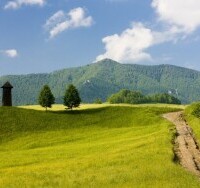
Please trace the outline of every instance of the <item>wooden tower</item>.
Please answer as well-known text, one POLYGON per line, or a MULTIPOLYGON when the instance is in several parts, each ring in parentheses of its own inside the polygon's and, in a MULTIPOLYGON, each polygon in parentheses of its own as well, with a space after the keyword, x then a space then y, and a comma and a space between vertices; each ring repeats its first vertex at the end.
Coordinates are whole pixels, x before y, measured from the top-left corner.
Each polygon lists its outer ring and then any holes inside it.
POLYGON ((12 106, 12 90, 13 86, 8 82, 7 82, 0 88, 3 88, 2 104, 2 106, 12 106))

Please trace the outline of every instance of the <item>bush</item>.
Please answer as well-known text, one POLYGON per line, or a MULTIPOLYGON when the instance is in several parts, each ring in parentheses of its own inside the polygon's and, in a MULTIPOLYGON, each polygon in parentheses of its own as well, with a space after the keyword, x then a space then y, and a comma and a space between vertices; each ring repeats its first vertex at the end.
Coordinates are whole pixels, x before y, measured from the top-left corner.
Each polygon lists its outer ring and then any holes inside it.
POLYGON ((94 104, 102 104, 102 100, 99 98, 97 98, 94 102, 94 104))
POLYGON ((198 104, 195 104, 193 110, 192 111, 192 115, 194 115, 196 117, 200 118, 200 103, 196 103, 198 104))

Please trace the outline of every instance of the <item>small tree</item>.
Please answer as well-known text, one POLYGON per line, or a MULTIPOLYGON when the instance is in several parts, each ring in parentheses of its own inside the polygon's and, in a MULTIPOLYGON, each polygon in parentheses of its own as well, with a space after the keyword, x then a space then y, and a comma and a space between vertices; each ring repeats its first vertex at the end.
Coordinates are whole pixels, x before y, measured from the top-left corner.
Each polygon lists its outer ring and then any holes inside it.
POLYGON ((80 103, 81 103, 81 99, 79 95, 79 93, 75 86, 71 84, 70 84, 67 89, 64 96, 64 105, 68 107, 68 109, 72 109, 71 110, 74 108, 79 107, 80 103))
POLYGON ((55 98, 52 93, 50 87, 48 85, 44 85, 44 86, 40 92, 38 100, 39 104, 43 107, 46 108, 46 112, 47 110, 47 108, 51 108, 53 106, 51 105, 55 103, 55 98))

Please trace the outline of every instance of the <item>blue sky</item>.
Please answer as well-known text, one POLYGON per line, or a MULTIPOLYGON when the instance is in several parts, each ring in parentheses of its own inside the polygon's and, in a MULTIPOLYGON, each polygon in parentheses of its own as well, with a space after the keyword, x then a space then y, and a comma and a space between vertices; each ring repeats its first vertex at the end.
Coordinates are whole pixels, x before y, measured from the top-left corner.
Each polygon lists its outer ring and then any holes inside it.
POLYGON ((194 0, 115 0, 14 0, 1 0, 0 3, 0 63, 1 67, 0 71, 0 75, 48 72, 65 68, 85 65, 106 58, 110 58, 122 63, 132 63, 153 65, 158 64, 172 64, 200 70, 200 0, 194 0))

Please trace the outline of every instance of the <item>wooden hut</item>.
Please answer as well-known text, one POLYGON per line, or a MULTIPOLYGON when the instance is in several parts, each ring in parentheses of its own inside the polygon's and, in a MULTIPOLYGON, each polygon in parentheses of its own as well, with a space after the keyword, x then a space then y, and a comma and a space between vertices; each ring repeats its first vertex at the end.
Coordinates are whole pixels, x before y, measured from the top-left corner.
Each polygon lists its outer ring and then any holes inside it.
POLYGON ((12 106, 12 90, 13 86, 8 82, 7 82, 0 88, 3 88, 2 102, 2 106, 12 106))

